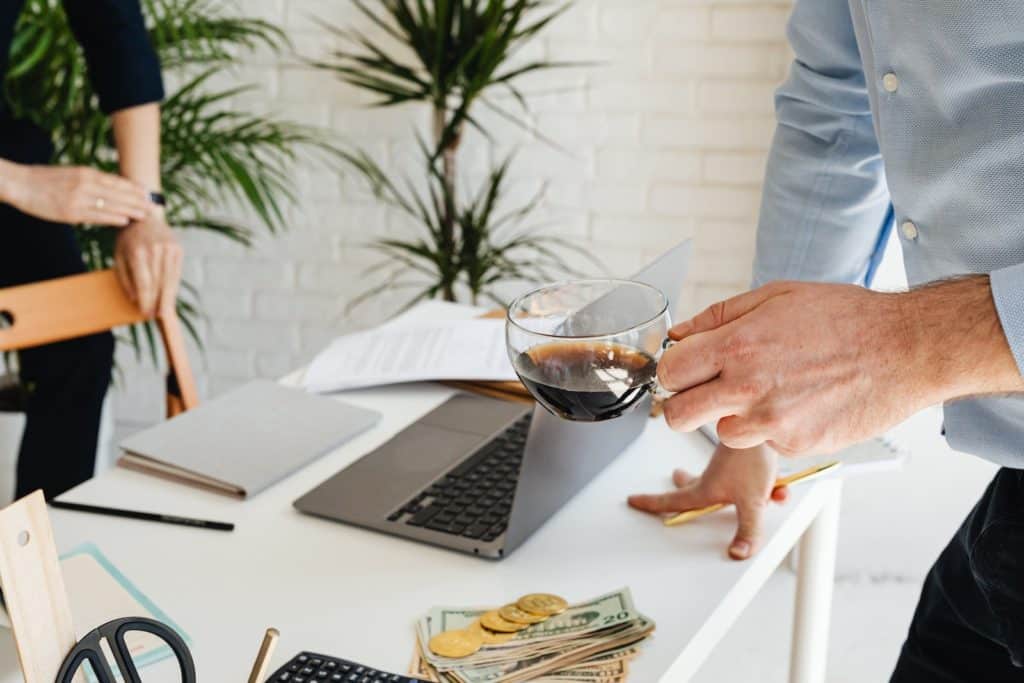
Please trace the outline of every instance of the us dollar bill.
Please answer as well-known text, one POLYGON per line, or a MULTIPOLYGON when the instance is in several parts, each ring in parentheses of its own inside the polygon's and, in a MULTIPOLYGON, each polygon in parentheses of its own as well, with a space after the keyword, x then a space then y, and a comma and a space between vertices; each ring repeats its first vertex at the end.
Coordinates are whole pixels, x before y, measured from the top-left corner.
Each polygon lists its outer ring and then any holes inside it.
MULTIPOLYGON (((583 603, 572 606, 563 613, 519 632, 508 642, 488 649, 498 650, 513 649, 527 645, 541 644, 546 641, 564 638, 575 638, 587 633, 611 628, 631 622, 638 617, 629 588, 624 588, 583 603)), ((432 609, 419 623, 419 629, 425 643, 433 636, 445 631, 465 629, 487 612, 489 608, 448 608, 441 607, 432 609)), ((428 659, 444 660, 427 651, 428 659)))
POLYGON ((625 678, 627 662, 637 655, 640 644, 654 629, 654 623, 636 611, 629 589, 624 588, 567 608, 565 612, 518 632, 508 642, 487 646, 465 658, 455 659, 438 656, 426 646, 434 636, 445 631, 462 630, 472 626, 489 608, 436 607, 432 609, 417 622, 416 629, 419 662, 415 668, 435 679, 457 683, 516 683, 555 674, 554 679, 568 683, 579 681, 590 683, 616 682, 625 678))

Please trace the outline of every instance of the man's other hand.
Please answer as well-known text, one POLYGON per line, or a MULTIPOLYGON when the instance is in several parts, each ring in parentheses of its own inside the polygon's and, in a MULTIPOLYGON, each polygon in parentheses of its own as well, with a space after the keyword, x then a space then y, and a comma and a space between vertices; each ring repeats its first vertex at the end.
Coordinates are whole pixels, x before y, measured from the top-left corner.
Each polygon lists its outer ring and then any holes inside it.
POLYGON ((764 511, 770 500, 781 502, 787 498, 787 488, 773 489, 778 470, 776 454, 764 446, 740 451, 720 444, 702 475, 698 478, 678 469, 673 474, 673 481, 677 489, 669 493, 630 496, 628 503, 636 509, 657 514, 672 514, 716 504, 732 504, 736 506, 738 523, 736 534, 729 547, 729 556, 737 560, 747 559, 756 553, 762 541, 764 511))

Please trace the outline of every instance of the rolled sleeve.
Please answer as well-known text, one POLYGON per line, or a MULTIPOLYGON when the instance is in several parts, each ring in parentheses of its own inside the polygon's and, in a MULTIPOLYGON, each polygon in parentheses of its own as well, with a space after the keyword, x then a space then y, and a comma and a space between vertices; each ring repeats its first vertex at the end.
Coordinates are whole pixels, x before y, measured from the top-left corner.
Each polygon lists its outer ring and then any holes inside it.
POLYGON ((92 84, 99 97, 101 109, 106 113, 163 100, 164 91, 159 60, 149 38, 138 0, 64 0, 64 6, 74 33, 84 50, 92 84))
POLYGON ((861 59, 847 0, 798 0, 786 30, 796 57, 788 78, 776 93, 777 127, 768 161, 758 231, 753 283, 756 287, 772 280, 785 279, 822 281, 863 282, 885 226, 889 204, 881 153, 876 139, 861 59))
POLYGON ((1000 322, 1020 372, 1024 375, 1024 264, 1017 264, 994 271, 990 274, 991 291, 1000 322))

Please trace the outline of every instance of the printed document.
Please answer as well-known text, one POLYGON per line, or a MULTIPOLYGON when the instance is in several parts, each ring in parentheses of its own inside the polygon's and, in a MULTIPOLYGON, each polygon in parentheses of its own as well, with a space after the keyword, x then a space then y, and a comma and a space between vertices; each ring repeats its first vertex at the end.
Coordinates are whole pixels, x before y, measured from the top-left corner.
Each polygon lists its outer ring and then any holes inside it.
POLYGON ((461 320, 436 320, 385 324, 381 327, 340 337, 314 359, 305 376, 305 385, 310 391, 325 392, 407 382, 443 380, 473 380, 506 381, 515 380, 516 376, 506 351, 504 321, 499 319, 465 319, 461 320))

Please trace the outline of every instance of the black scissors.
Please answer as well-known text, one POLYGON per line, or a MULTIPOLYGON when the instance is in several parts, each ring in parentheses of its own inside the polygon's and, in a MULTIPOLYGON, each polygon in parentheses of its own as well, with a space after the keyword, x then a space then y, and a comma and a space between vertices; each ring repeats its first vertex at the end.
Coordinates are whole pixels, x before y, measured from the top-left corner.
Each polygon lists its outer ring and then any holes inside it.
POLYGON ((182 638, 169 627, 155 620, 139 617, 129 617, 108 622, 85 635, 66 657, 57 676, 56 683, 71 683, 85 661, 89 662, 99 683, 116 683, 115 674, 111 669, 101 647, 101 641, 107 640, 122 679, 126 683, 142 683, 125 640, 126 634, 132 632, 146 632, 164 641, 176 656, 182 676, 182 683, 196 683, 195 665, 190 652, 182 638))

